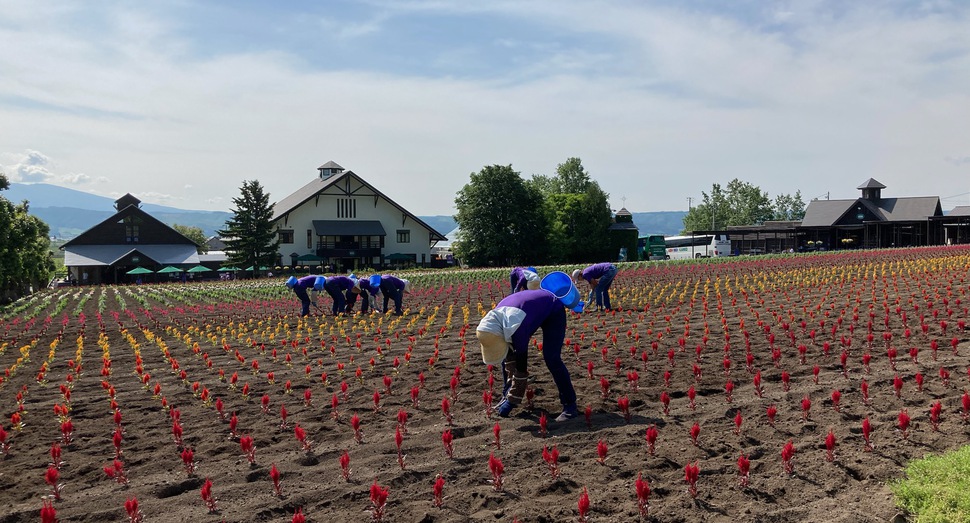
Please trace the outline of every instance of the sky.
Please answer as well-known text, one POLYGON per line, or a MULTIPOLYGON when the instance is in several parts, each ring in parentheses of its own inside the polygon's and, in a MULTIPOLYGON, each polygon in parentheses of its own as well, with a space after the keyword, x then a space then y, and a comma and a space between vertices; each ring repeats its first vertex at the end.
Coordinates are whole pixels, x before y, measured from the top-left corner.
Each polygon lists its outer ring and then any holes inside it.
POLYGON ((610 197, 611 206, 637 212, 686 210, 714 186, 736 179, 758 186, 771 197, 799 192, 805 201, 859 197, 856 187, 872 177, 885 185, 882 196, 940 196, 944 210, 970 202, 970 1, 580 0, 384 0, 263 2, 257 0, 136 2, 0 1, 0 168, 12 182, 55 184, 114 198, 130 192, 143 201, 188 209, 230 211, 244 181, 257 179, 276 202, 314 179, 320 165, 331 160, 351 170, 416 215, 453 215, 455 194, 486 165, 510 165, 524 177, 555 174, 556 166, 575 156, 610 197))

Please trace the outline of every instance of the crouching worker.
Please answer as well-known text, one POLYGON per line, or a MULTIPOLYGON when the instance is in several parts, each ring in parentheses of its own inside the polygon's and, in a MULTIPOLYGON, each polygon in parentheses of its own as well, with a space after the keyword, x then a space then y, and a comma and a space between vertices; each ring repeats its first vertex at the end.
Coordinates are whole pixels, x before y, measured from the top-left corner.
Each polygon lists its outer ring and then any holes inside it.
POLYGON ((352 312, 359 295, 362 301, 361 306, 361 313, 367 314, 369 310, 371 301, 373 300, 373 308, 380 313, 381 310, 377 303, 377 299, 380 294, 380 283, 381 279, 379 275, 374 275, 369 278, 362 278, 358 279, 354 287, 346 293, 346 301, 347 299, 346 312, 350 315, 352 312))
POLYGON ((383 309, 386 313, 390 301, 393 300, 395 308, 394 315, 399 316, 403 314, 402 307, 402 302, 404 293, 410 293, 411 285, 407 279, 399 278, 389 275, 382 275, 378 290, 383 294, 383 309))
POLYGON ((479 339, 484 363, 497 366, 501 364, 505 378, 505 396, 496 408, 500 416, 507 417, 515 407, 520 404, 526 392, 528 375, 528 348, 531 337, 541 328, 543 348, 542 355, 557 387, 563 411, 555 420, 561 422, 578 416, 577 398, 566 366, 560 356, 566 332, 566 305, 553 293, 543 289, 517 292, 501 300, 496 307, 485 315, 476 329, 476 334, 479 339))
POLYGON ((536 269, 533 267, 524 268, 520 267, 514 267, 510 274, 510 284, 512 293, 527 289, 534 290, 539 288, 541 279, 538 274, 536 269))
POLYGON ((356 284, 355 280, 347 276, 339 275, 327 277, 324 289, 329 294, 333 301, 332 311, 334 316, 345 311, 345 293, 349 291, 356 284))
POLYGON ((311 304, 315 307, 319 308, 317 304, 317 298, 319 291, 323 289, 325 284, 325 277, 310 275, 298 279, 294 276, 290 276, 285 282, 286 286, 292 289, 300 300, 302 305, 301 316, 304 317, 309 314, 309 309, 311 304), (311 293, 308 295, 308 288, 311 293))

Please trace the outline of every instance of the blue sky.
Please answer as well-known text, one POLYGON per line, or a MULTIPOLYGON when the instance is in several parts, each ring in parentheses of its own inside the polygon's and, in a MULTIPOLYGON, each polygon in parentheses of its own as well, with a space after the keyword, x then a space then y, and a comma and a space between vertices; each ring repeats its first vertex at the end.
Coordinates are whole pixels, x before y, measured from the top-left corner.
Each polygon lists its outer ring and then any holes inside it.
POLYGON ((688 199, 737 178, 759 186, 771 196, 798 191, 805 197, 855 198, 858 185, 872 176, 887 186, 884 196, 941 196, 944 209, 970 202, 970 3, 963 1, 722 1, 420 0, 285 2, 240 1, 226 2, 33 2, 0 0, 0 168, 14 182, 46 182, 109 196, 130 192, 145 201, 191 209, 229 210, 244 180, 258 179, 277 201, 315 177, 317 167, 330 159, 352 170, 418 215, 453 214, 455 193, 484 165, 509 164, 523 175, 550 174, 568 157, 577 157, 611 197, 611 205, 637 211, 686 210, 688 199))

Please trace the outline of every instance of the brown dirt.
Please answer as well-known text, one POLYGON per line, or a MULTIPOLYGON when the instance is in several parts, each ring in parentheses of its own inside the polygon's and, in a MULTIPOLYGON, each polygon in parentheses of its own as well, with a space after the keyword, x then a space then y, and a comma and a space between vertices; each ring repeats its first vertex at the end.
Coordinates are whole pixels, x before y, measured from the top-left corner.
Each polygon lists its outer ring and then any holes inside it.
POLYGON ((482 283, 444 282, 440 276, 418 277, 404 317, 313 318, 298 324, 293 296, 262 284, 167 285, 120 288, 61 289, 4 318, 2 368, 10 372, 0 387, 0 411, 11 448, 0 464, 0 523, 35 521, 48 488, 44 482, 51 444, 61 437, 53 406, 66 404, 60 388, 72 376, 69 416, 76 429, 73 442, 63 447, 62 498, 54 502, 60 522, 125 521, 124 501, 136 496, 148 521, 289 521, 300 506, 310 522, 371 520, 369 489, 374 481, 390 489, 384 522, 511 521, 549 522, 578 520, 577 502, 585 486, 590 500, 589 521, 635 521, 639 517, 633 483, 640 472, 651 487, 649 521, 888 521, 898 512, 886 483, 900 477, 907 461, 966 445, 970 428, 961 418, 961 396, 967 387, 970 347, 957 322, 968 321, 966 283, 970 251, 956 248, 837 254, 699 265, 625 266, 614 284, 615 311, 572 316, 564 355, 583 406, 593 410, 589 426, 582 417, 560 425, 552 421, 559 411, 556 391, 537 350, 530 351, 535 408, 520 408, 508 419, 486 416, 482 402, 489 372, 479 361, 473 333, 478 316, 502 296, 502 279, 492 274, 482 283), (191 391, 194 381, 238 415, 238 432, 256 440, 256 466, 246 462, 225 421, 191 391), (102 469, 115 457, 109 387, 113 387, 124 430, 122 457, 129 481, 124 486, 108 479, 102 469), (169 414, 150 390, 157 382, 167 403, 180 411, 185 445, 195 451, 197 470, 191 477, 183 469, 169 414), (440 409, 457 367, 461 376, 449 426, 440 409), (745 362, 745 330, 765 392, 758 398, 745 362), (492 453, 504 462, 503 491, 494 490, 487 462, 492 453), (688 496, 683 467, 695 460, 700 470, 697 498, 688 496), (409 414, 400 467, 394 435, 400 409, 409 414), (199 495, 204 477, 211 480, 219 511, 210 515, 199 495), (751 459, 750 487, 738 487, 736 461, 742 452, 751 459), (560 477, 554 480, 542 458, 543 446, 560 452, 560 477), (781 449, 790 440, 796 447, 793 476, 783 473, 781 449), (297 422, 314 442, 311 455, 303 452, 292 431, 297 422), (442 507, 432 506, 432 484, 439 473, 445 481, 442 507), (276 497, 268 472, 273 464, 282 472, 284 497, 276 497), (23 430, 12 430, 10 420, 23 388, 23 430), (875 451, 864 451, 860 422, 869 417, 875 451), (929 422, 929 406, 938 399, 944 406, 938 432, 929 422), (654 455, 649 453, 643 436, 651 424, 660 430, 654 455), (838 440, 834 461, 827 461, 824 439, 830 428, 838 440), (914 420, 906 440, 896 427, 901 408, 914 420), (343 480, 337 458, 346 449, 350 455, 351 481, 343 480), (364 443, 356 444, 349 419, 356 412, 362 421, 364 443), (454 436, 454 457, 445 455, 440 435, 449 428, 454 436), (426 378, 415 409, 410 394, 421 372, 426 378), (620 396, 630 399, 631 418, 626 421, 616 405, 620 396), (898 353, 893 371, 887 356, 886 331, 898 353), (849 342, 847 378, 839 362, 844 338, 849 342), (103 345, 99 346, 98 302, 103 292, 103 345), (111 358, 110 375, 101 377, 104 346, 111 358), (136 368, 136 352, 149 379, 147 391, 136 368), (774 427, 765 420, 769 404, 779 409, 774 427), (812 403, 808 420, 802 418, 801 401, 807 395, 812 403), (871 404, 861 401, 861 380, 868 381, 871 404), (289 428, 280 431, 280 406, 287 408, 289 428), (661 392, 671 396, 669 415, 661 412, 661 392), (597 461, 597 442, 608 446, 606 462, 597 461), (639 390, 631 390, 629 371, 639 372, 639 390), (892 378, 898 374, 905 383, 897 399, 892 378), (724 383, 734 381, 733 401, 726 401, 724 383), (831 391, 841 391, 840 411, 833 409, 831 391), (695 422, 701 429, 695 446, 688 433, 695 422), (82 354, 80 376, 67 366, 82 354), (549 416, 548 434, 540 434, 541 415, 549 416), (50 355, 44 385, 36 377, 50 355), (772 345, 782 351, 778 367, 772 362, 772 345), (691 409, 686 390, 696 389, 696 407, 691 409), (926 377, 921 392, 914 385, 917 371, 926 377), (261 413, 260 398, 269 395, 269 413, 261 413), (734 434, 736 412, 743 414, 740 434, 734 434), (941 367, 952 373, 948 385, 938 376, 941 367), (339 418, 333 420, 331 402, 337 394, 339 418), (494 445, 494 425, 500 425, 501 447, 494 445), (806 363, 800 363, 797 345, 806 345, 806 363), (790 390, 783 390, 782 371, 790 373, 790 390), (231 390, 226 381, 238 372, 238 388, 231 390), (863 369, 863 353, 871 352, 870 371, 863 369), (918 364, 910 359, 909 347, 919 347, 918 364), (246 382, 252 388, 248 401, 239 391, 246 382), (609 396, 603 397, 601 377, 609 380, 609 396), (339 392, 342 379, 349 385, 346 401, 339 392), (312 407, 302 402, 307 388, 312 391, 312 407), (870 350, 866 337, 870 320, 874 339, 870 350), (467 307, 470 327, 463 329, 463 307, 467 307), (184 384, 169 357, 187 374, 184 384), (379 411, 374 409, 374 391, 381 392, 379 411), (384 375, 392 379, 390 395, 385 393, 384 375), (725 355, 732 361, 729 374, 722 368, 725 355), (813 381, 813 365, 820 367, 818 384, 813 381), (28 346, 30 361, 17 360, 28 346), (459 361, 467 341, 467 363, 459 361))

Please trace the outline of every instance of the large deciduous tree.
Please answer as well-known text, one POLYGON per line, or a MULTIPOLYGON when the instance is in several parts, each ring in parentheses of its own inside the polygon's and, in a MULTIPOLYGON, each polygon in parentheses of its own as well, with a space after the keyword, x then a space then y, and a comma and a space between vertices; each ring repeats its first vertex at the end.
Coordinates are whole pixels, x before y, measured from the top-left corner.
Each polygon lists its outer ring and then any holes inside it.
POLYGON ((726 189, 715 183, 710 193, 702 192, 702 202, 690 210, 683 220, 685 233, 704 230, 722 230, 730 226, 757 225, 773 218, 774 210, 768 197, 760 188, 749 183, 735 179, 728 183, 726 189))
POLYGON ((203 254, 208 252, 207 238, 204 231, 201 227, 177 224, 173 224, 172 228, 197 244, 199 254, 203 254))
POLYGON ((579 158, 572 157, 557 166, 555 177, 535 175, 529 183, 545 194, 545 208, 549 223, 549 257, 552 262, 573 263, 600 261, 611 258, 609 238, 606 233, 611 223, 611 212, 608 202, 608 196, 589 175, 579 158))
MULTIPOLYGON (((17 206, 5 198, 0 197, 0 253, 0 301, 14 300, 36 290, 43 289, 53 276, 55 267, 50 249, 49 226, 37 217, 29 214, 29 207, 26 200, 17 206)), ((9 189, 9 182, 4 174, 0 172, 0 190, 9 189)))
POLYGON ((260 273, 260 266, 269 266, 275 264, 279 243, 279 239, 271 221, 273 208, 269 202, 269 196, 257 180, 243 182, 240 196, 232 199, 234 206, 232 218, 226 221, 226 227, 218 232, 223 239, 229 263, 240 267, 253 266, 255 276, 260 273))
POLYGON ((458 193, 455 200, 457 212, 454 218, 461 230, 461 239, 455 245, 456 255, 467 264, 473 266, 495 266, 521 264, 534 264, 543 261, 545 256, 547 223, 543 210, 542 195, 537 188, 524 182, 519 172, 513 170, 511 166, 492 165, 470 175, 470 181, 458 193))
POLYGON ((806 205, 801 196, 800 190, 797 190, 793 195, 789 194, 783 194, 776 196, 773 206, 773 220, 795 221, 799 221, 803 219, 805 214, 806 205))

